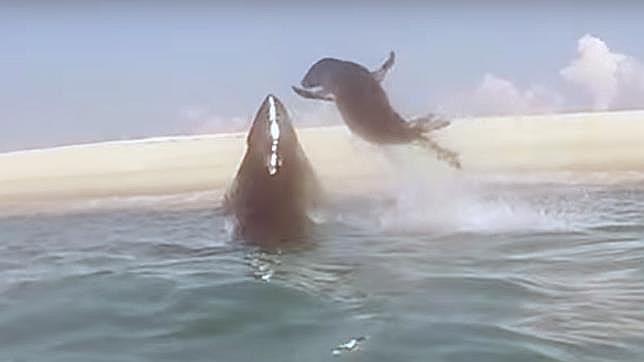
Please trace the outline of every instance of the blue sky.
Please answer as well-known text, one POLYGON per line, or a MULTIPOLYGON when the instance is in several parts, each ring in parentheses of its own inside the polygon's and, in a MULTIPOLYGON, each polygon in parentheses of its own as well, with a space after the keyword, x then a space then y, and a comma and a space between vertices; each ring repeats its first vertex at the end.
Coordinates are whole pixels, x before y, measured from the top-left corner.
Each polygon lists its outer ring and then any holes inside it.
POLYGON ((268 91, 276 94, 297 114, 304 114, 301 124, 338 122, 329 108, 313 121, 318 104, 298 98, 289 90, 318 58, 330 56, 357 61, 373 68, 381 63, 391 48, 397 52, 397 62, 384 84, 394 104, 404 115, 438 110, 450 114, 496 114, 587 109, 638 108, 638 99, 619 101, 617 94, 644 87, 627 81, 606 79, 612 68, 597 74, 587 68, 604 62, 591 57, 625 55, 638 69, 644 59, 642 9, 635 2, 595 7, 584 2, 533 6, 493 3, 461 2, 451 6, 404 2, 399 5, 343 5, 339 2, 327 2, 324 6, 254 3, 238 6, 233 3, 177 2, 60 2, 56 5, 26 1, 0 4, 0 151, 84 142, 242 128, 268 91), (588 50, 587 61, 565 75, 561 71, 581 57, 579 40, 588 33, 602 50, 588 50), (604 83, 622 89, 600 97, 604 83))

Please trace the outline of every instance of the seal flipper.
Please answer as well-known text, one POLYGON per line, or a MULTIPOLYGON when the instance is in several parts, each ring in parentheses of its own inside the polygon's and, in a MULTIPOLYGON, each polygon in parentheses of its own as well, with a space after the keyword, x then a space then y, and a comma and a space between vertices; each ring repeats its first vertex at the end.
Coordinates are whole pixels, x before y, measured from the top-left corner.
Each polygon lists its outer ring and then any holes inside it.
POLYGON ((451 166, 460 170, 461 166, 459 159, 458 153, 445 148, 439 145, 428 136, 430 132, 449 126, 451 122, 434 114, 430 114, 426 116, 413 119, 409 122, 410 126, 418 135, 418 143, 422 146, 436 153, 439 160, 446 161, 451 166))
POLYGON ((371 72, 372 75, 374 79, 378 82, 382 82, 384 79, 387 73, 395 63, 395 52, 391 51, 388 58, 379 69, 376 70, 371 72))
POLYGON ((304 89, 294 86, 292 86, 293 91, 297 94, 305 98, 312 99, 317 99, 327 101, 335 101, 335 97, 330 93, 323 89, 317 90, 308 90, 304 89))
POLYGON ((411 127, 416 129, 422 133, 426 133, 447 127, 452 123, 450 121, 437 115, 433 114, 428 114, 428 115, 412 119, 410 122, 411 127))
POLYGON ((451 167, 458 169, 462 169, 458 153, 445 148, 439 145, 433 140, 426 135, 420 135, 417 141, 418 144, 423 147, 436 153, 437 159, 447 162, 451 167))

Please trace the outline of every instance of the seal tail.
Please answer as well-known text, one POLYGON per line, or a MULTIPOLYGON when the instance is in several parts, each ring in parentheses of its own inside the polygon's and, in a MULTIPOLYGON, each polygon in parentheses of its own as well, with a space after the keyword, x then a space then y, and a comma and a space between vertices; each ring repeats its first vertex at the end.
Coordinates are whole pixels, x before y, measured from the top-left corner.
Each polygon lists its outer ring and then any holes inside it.
POLYGON ((438 160, 447 162, 452 168, 461 169, 461 166, 458 153, 445 148, 436 143, 428 134, 434 131, 446 127, 450 125, 451 122, 437 115, 429 114, 429 115, 411 120, 408 124, 411 131, 413 139, 422 147, 435 153, 438 160))
POLYGON ((426 133, 440 129, 448 126, 452 123, 449 120, 445 119, 438 115, 433 114, 429 114, 429 115, 417 118, 410 121, 410 126, 414 129, 419 133, 426 133))
POLYGON ((438 160, 446 162, 452 167, 457 169, 461 169, 462 167, 460 162, 458 153, 445 148, 441 146, 429 137, 423 134, 418 138, 417 143, 422 147, 435 153, 438 160))

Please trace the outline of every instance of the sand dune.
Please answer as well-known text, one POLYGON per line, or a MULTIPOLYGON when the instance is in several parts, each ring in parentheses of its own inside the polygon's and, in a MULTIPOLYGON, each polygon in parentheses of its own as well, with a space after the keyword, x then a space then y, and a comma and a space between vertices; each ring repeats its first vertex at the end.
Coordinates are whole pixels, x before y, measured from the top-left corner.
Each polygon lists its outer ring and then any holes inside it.
MULTIPOLYGON (((201 190, 223 190, 234 174, 244 149, 245 134, 220 134, 214 135, 159 138, 78 145, 0 154, 0 203, 8 204, 16 201, 81 197, 162 194, 201 190)), ((574 178, 600 174, 613 181, 617 175, 641 176, 644 172, 644 111, 624 112, 456 119, 451 126, 435 133, 441 143, 461 153, 465 174, 486 177, 493 175, 539 176, 548 173, 566 174, 574 178)), ((324 183, 340 190, 361 189, 372 180, 394 177, 391 173, 381 171, 393 163, 402 162, 434 172, 452 172, 421 149, 408 146, 391 147, 385 150, 368 145, 350 135, 345 126, 299 129, 300 140, 324 183)))

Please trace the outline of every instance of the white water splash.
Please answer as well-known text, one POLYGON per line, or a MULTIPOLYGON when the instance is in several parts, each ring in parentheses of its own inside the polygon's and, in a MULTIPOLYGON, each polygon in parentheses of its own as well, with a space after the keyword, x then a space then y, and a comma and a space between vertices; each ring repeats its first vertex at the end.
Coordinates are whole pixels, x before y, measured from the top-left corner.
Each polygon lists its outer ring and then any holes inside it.
POLYGON ((488 232, 526 230, 557 230, 568 226, 571 216, 566 214, 565 205, 554 204, 550 201, 540 202, 533 200, 540 190, 533 188, 528 191, 484 183, 475 176, 469 176, 464 172, 443 172, 432 167, 418 167, 419 163, 429 164, 428 160, 410 158, 407 152, 400 154, 395 152, 384 152, 389 162, 388 169, 383 171, 394 175, 394 180, 390 186, 386 197, 389 201, 378 210, 374 210, 378 225, 384 231, 401 231, 422 232, 429 231, 488 232))

